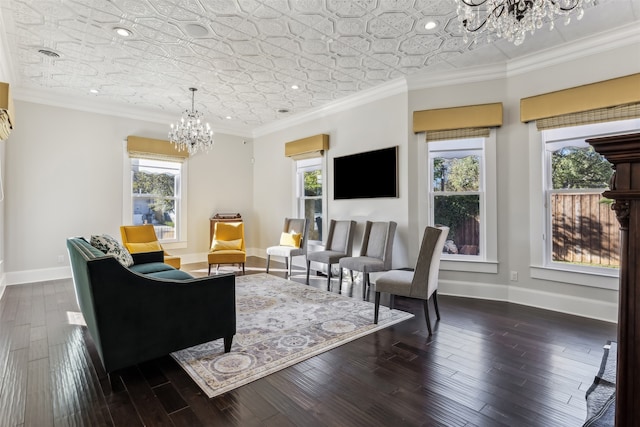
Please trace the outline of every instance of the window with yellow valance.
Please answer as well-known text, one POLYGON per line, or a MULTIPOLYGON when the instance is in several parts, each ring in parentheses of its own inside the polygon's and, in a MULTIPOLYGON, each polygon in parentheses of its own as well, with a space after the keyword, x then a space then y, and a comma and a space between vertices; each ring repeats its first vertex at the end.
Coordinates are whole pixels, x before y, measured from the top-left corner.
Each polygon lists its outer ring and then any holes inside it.
POLYGON ((175 146, 167 140, 154 139, 136 136, 127 136, 127 150, 131 158, 153 158, 158 160, 179 161, 183 161, 189 157, 188 151, 179 151, 175 146))
POLYGON ((425 132, 427 141, 481 137, 488 137, 491 127, 501 126, 503 122, 503 107, 501 103, 484 104, 417 111, 413 112, 413 133, 425 132))
POLYGON ((313 136, 285 143, 285 156, 293 159, 294 160, 300 160, 318 157, 322 156, 325 150, 328 150, 329 146, 329 135, 325 134, 319 134, 313 136))
POLYGON ((604 122, 640 118, 640 73, 631 75, 543 94, 521 99, 520 106, 520 118, 522 122, 536 121, 537 129, 542 130, 563 127, 583 125, 604 122))

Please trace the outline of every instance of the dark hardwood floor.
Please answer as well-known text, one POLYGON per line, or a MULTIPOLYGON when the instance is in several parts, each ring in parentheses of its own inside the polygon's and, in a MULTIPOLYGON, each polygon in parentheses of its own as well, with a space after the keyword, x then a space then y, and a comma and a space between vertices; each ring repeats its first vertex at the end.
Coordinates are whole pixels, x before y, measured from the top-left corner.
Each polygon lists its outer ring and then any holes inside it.
MULTIPOLYGON (((71 279, 7 287, 0 304, 0 426, 295 426, 403 426, 581 426, 586 416, 585 393, 597 373, 606 340, 615 340, 616 325, 508 303, 442 296, 438 297, 442 318, 429 338, 420 303, 397 297, 396 308, 415 313, 415 317, 332 350, 210 400, 169 355, 113 374, 110 383, 104 376, 86 328, 78 325, 76 304, 71 279)), ((247 274, 264 271, 264 259, 252 258, 247 266, 247 274)), ((184 266, 196 275, 206 274, 206 263, 184 266)), ((326 278, 313 276, 313 285, 324 289, 326 278)), ((284 276, 283 264, 272 266, 271 273, 284 276)), ((293 280, 304 282, 304 272, 297 270, 293 280)), ((357 289, 343 289, 357 297, 362 293, 357 289)))

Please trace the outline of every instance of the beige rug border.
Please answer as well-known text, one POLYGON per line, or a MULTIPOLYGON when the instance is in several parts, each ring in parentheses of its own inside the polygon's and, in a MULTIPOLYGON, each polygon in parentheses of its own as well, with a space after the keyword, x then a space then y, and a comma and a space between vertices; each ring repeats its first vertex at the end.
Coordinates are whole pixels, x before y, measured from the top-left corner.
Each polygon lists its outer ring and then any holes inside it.
MULTIPOLYGON (((373 323, 373 318, 371 324, 373 327, 350 337, 331 344, 311 352, 284 360, 283 363, 261 372, 257 375, 253 375, 220 389, 212 390, 205 381, 191 369, 190 365, 184 366, 172 352, 172 357, 181 368, 185 370, 190 377, 196 382, 202 391, 210 398, 218 396, 232 390, 260 379, 301 362, 370 334, 406 320, 415 317, 414 314, 395 309, 391 311, 405 313, 404 316, 383 324, 379 323, 377 325, 373 323)), ((269 274, 269 275, 283 280, 301 285, 300 283, 269 274)), ((368 301, 361 301, 373 305, 375 304, 368 301)), ((330 292, 325 290, 314 288, 323 292, 330 292)))

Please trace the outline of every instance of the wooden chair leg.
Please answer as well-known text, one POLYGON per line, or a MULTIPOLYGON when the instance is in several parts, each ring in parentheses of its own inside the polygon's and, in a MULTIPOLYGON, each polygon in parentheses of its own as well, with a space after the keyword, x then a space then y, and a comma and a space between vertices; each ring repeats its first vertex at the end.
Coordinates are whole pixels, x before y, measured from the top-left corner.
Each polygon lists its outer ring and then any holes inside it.
POLYGON ((340 270, 339 273, 339 286, 341 287, 343 279, 343 268, 341 267, 338 269, 340 270))
POLYGON ((242 272, 244 276, 245 274, 245 263, 242 263, 242 272))
POLYGON ((374 324, 377 324, 378 322, 379 313, 380 297, 380 292, 377 292, 376 290, 375 297, 374 317, 374 324))
POLYGON ((310 266, 310 262, 312 261, 307 260, 307 265, 306 280, 306 284, 309 285, 310 266))
POLYGON ((331 264, 328 264, 327 267, 327 291, 330 291, 331 289, 331 264))
POLYGON ((390 304, 389 306, 390 310, 393 310, 395 306, 395 296, 394 294, 390 294, 390 304))
POLYGON ((423 304, 426 322, 429 334, 430 337, 432 334, 432 330, 430 321, 428 304, 428 300, 423 300, 423 304))
POLYGON ((267 255, 266 268, 266 273, 269 273, 270 261, 270 255, 267 255))
POLYGON ((211 265, 213 264, 209 264, 208 267, 208 276, 212 275, 211 274, 211 265))
POLYGON ((290 274, 290 266, 288 258, 285 257, 285 268, 290 274))
POLYGON ((438 322, 440 320, 440 316, 437 299, 437 290, 435 290, 432 296, 433 298, 435 310, 438 322))
POLYGON ((216 264, 216 274, 218 274, 219 270, 219 268, 220 264, 216 264))

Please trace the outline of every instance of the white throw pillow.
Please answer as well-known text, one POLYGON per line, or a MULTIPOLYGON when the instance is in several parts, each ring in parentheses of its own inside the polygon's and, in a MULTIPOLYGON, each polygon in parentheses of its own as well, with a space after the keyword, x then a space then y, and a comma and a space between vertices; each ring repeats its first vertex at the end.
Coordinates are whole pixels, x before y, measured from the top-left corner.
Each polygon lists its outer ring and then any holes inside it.
POLYGON ((128 267, 134 264, 132 256, 115 238, 105 234, 103 235, 92 235, 90 239, 90 244, 106 254, 114 256, 123 266, 128 267))

